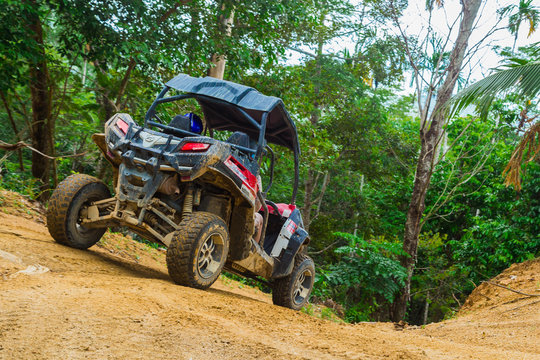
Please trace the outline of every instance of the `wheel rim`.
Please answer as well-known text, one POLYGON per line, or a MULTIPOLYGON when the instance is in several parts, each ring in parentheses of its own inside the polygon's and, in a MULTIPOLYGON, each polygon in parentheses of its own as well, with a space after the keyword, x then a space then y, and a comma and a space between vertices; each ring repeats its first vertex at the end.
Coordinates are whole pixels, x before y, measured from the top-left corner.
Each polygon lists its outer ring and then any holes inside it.
POLYGON ((297 278, 293 287, 293 299, 296 304, 300 304, 304 302, 309 294, 311 287, 313 275, 309 269, 305 269, 297 278))
POLYGON ((202 244, 199 250, 197 257, 197 268, 200 276, 206 279, 212 277, 219 270, 223 257, 224 239, 220 234, 216 233, 209 236, 202 244))
POLYGON ((77 212, 78 214, 77 219, 75 225, 76 230, 81 234, 85 234, 92 231, 92 229, 88 228, 83 225, 82 226, 83 216, 83 212, 87 209, 91 202, 92 201, 87 201, 81 205, 77 212))
POLYGON ((97 229, 93 228, 89 228, 82 225, 84 214, 92 203, 96 201, 102 200, 102 198, 95 196, 91 196, 83 203, 82 203, 77 211, 77 217, 75 225, 76 230, 82 235, 89 234, 87 233, 92 233, 92 232, 97 229))

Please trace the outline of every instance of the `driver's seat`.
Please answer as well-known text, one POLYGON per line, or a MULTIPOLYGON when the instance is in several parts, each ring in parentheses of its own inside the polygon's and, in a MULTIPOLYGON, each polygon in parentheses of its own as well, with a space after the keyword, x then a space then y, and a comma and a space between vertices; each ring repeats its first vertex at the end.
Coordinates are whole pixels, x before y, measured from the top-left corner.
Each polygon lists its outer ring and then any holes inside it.
POLYGON ((238 131, 236 131, 226 140, 228 143, 244 147, 249 149, 256 150, 257 148, 257 141, 256 141, 252 139, 246 134, 242 132, 238 131))
POLYGON ((171 121, 168 125, 170 127, 189 132, 191 129, 191 121, 188 116, 182 115, 176 115, 171 121))

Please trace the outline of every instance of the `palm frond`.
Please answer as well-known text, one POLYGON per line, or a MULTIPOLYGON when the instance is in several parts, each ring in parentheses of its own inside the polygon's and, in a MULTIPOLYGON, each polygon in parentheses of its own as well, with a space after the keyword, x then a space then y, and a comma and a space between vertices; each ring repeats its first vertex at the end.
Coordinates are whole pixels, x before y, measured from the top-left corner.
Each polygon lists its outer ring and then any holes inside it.
POLYGON ((505 177, 505 186, 513 185, 517 192, 521 190, 522 164, 525 156, 525 164, 534 161, 540 153, 540 122, 537 122, 530 127, 524 134, 521 140, 513 153, 509 162, 503 172, 503 177, 505 177))
MULTIPOLYGON (((455 115, 471 104, 475 104, 482 118, 486 118, 492 103, 496 96, 513 90, 525 100, 535 98, 540 92, 540 60, 530 61, 517 58, 512 58, 509 63, 495 73, 475 83, 454 96, 449 104, 451 117, 455 115)), ((521 188, 522 162, 526 164, 538 158, 540 151, 540 122, 535 122, 535 118, 528 118, 525 109, 521 116, 520 128, 526 123, 531 125, 525 132, 520 142, 514 151, 510 160, 503 172, 506 186, 513 185, 518 192, 521 188)))
POLYGON ((526 63, 514 62, 506 66, 506 68, 495 73, 477 82, 463 90, 452 99, 451 110, 452 115, 458 113, 468 106, 472 104, 476 105, 481 117, 485 118, 493 101, 498 94, 504 93, 513 90, 525 98, 531 98, 536 96, 540 91, 540 61, 532 61, 526 63))

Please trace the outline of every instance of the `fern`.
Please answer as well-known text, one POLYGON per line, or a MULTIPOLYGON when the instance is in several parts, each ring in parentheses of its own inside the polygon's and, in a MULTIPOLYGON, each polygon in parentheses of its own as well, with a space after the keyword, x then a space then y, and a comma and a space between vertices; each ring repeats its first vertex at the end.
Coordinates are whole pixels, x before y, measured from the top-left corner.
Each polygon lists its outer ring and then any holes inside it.
POLYGON ((378 295, 383 296, 388 302, 392 302, 396 293, 403 287, 406 276, 406 269, 400 265, 397 257, 405 254, 400 244, 382 239, 374 239, 369 242, 351 234, 343 233, 334 234, 349 241, 348 245, 339 248, 334 251, 343 255, 342 262, 332 266, 318 278, 318 282, 332 288, 340 289, 346 293, 352 288, 363 293, 362 297, 371 300, 378 295))

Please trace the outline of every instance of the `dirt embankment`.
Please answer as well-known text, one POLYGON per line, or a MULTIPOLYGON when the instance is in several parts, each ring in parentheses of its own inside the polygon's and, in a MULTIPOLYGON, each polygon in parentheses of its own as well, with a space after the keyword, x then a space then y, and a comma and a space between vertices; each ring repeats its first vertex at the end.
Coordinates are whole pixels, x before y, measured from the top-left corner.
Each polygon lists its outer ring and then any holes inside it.
MULTIPOLYGON (((540 298, 525 296, 485 283, 478 287, 455 319, 426 326, 399 329, 388 323, 342 324, 315 318, 303 313, 273 306, 268 295, 228 279, 221 279, 207 292, 175 285, 169 278, 164 263, 164 253, 114 234, 107 234, 104 240, 86 252, 57 245, 49 235, 37 208, 10 193, 0 192, 0 228, 0 359, 173 359, 465 359, 540 359, 540 298)), ((492 281, 531 294, 540 294, 540 259, 513 266, 492 281)))

